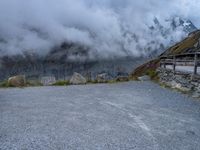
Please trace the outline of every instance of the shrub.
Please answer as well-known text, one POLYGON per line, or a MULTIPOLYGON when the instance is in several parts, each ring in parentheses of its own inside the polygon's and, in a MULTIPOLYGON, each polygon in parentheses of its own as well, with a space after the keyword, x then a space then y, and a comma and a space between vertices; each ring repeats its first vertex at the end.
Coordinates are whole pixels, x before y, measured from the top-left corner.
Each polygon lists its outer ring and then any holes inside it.
POLYGON ((151 79, 157 79, 158 75, 156 71, 157 70, 151 69, 150 69, 146 71, 146 75, 150 76, 151 79))

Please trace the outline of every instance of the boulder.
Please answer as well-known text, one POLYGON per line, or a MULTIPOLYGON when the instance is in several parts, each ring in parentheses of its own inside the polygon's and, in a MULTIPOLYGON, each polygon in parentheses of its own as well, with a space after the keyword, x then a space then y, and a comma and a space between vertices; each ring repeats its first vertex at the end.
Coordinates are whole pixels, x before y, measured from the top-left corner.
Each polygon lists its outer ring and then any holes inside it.
POLYGON ((85 78, 80 74, 75 72, 71 78, 70 80, 70 84, 78 85, 81 84, 86 84, 87 82, 86 78, 85 78))
POLYGON ((176 82, 177 81, 172 80, 174 81, 169 82, 169 84, 172 88, 176 89, 180 89, 181 88, 181 84, 176 82))
POLYGON ((18 87, 22 87, 26 86, 26 80, 24 75, 17 75, 19 76, 14 76, 9 78, 8 80, 8 84, 9 86, 18 87))
POLYGON ((142 81, 150 81, 151 80, 149 76, 145 75, 145 76, 138 77, 139 80, 142 81))
POLYGON ((104 83, 108 81, 109 79, 108 74, 106 73, 101 73, 103 74, 98 74, 96 78, 97 82, 100 83, 104 83))
POLYGON ((48 86, 52 85, 56 83, 56 78, 53 76, 45 76, 41 78, 41 84, 44 86, 48 86))

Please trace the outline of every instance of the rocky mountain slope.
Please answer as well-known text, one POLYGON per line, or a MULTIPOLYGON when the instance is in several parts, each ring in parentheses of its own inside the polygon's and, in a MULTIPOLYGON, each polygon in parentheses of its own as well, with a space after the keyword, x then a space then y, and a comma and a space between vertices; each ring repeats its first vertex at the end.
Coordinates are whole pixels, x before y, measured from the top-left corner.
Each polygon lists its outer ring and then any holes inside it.
POLYGON ((132 76, 141 76, 147 74, 149 73, 147 72, 155 72, 155 71, 160 65, 160 57, 172 55, 182 54, 186 53, 190 53, 200 51, 200 30, 197 30, 192 32, 188 35, 189 36, 176 44, 172 46, 165 51, 159 56, 157 58, 153 59, 150 61, 143 64, 138 67, 132 72, 132 76))
MULTIPOLYGON (((127 56, 117 57, 113 57, 109 59, 99 58, 98 55, 93 59, 89 58, 89 54, 91 48, 81 44, 66 42, 63 43, 59 46, 54 47, 48 54, 44 56, 34 53, 30 51, 26 51, 21 55, 9 55, 0 57, 0 80, 4 80, 10 76, 21 74, 25 74, 28 78, 38 78, 42 76, 47 76, 52 75, 56 77, 56 79, 64 79, 73 74, 73 72, 77 72, 81 73, 86 76, 89 74, 94 78, 97 74, 106 72, 111 76, 115 76, 121 72, 129 74, 133 70, 139 65, 152 58, 158 55, 166 48, 163 43, 160 43, 153 38, 148 44, 143 47, 137 47, 138 49, 145 50, 146 55, 137 57, 130 55, 127 51, 127 56)), ((186 35, 191 31, 197 30, 191 21, 178 18, 171 19, 166 21, 171 23, 170 29, 165 27, 155 18, 153 26, 149 27, 149 29, 152 35, 156 34, 160 34, 162 37, 167 39, 170 38, 170 32, 174 31, 181 28, 186 35)), ((136 43, 140 41, 139 37, 133 33, 128 32, 123 36, 130 36, 130 40, 135 40, 136 43)), ((172 37, 171 44, 175 42, 172 37)), ((121 47, 126 51, 125 47, 121 47)), ((195 40, 191 43, 194 44, 195 40)))
POLYGON ((161 56, 168 55, 180 54, 185 53, 189 53, 195 51, 195 48, 199 45, 197 45, 200 40, 200 30, 196 30, 196 31, 190 33, 187 38, 186 38, 180 42, 179 42, 166 50, 165 52, 161 54, 161 56))

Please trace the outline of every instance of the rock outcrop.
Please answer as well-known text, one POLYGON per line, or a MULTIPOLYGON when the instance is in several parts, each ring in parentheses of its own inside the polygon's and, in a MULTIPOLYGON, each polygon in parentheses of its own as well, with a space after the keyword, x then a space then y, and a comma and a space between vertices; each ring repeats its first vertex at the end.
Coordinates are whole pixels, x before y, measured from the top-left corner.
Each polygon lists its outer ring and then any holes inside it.
POLYGON ((70 84, 77 85, 82 84, 86 84, 87 82, 86 78, 85 78, 80 74, 75 72, 71 78, 70 80, 70 84))
POLYGON ((17 75, 19 76, 14 76, 9 78, 8 81, 8 85, 14 87, 22 87, 26 86, 26 80, 24 75, 17 75))
POLYGON ((96 78, 97 82, 100 83, 104 83, 108 81, 109 79, 109 77, 107 73, 101 73, 103 74, 98 74, 96 78))

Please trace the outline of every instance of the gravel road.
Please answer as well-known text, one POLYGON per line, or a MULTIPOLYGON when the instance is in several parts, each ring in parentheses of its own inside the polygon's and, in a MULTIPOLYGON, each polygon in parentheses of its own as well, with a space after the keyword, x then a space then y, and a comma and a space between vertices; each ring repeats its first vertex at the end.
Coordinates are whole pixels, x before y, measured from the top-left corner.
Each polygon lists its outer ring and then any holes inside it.
POLYGON ((40 87, 20 89, 0 89, 0 150, 91 150, 200 150, 200 101, 188 97, 177 92, 162 88, 151 82, 127 82, 129 83, 89 85, 62 87, 40 87))

